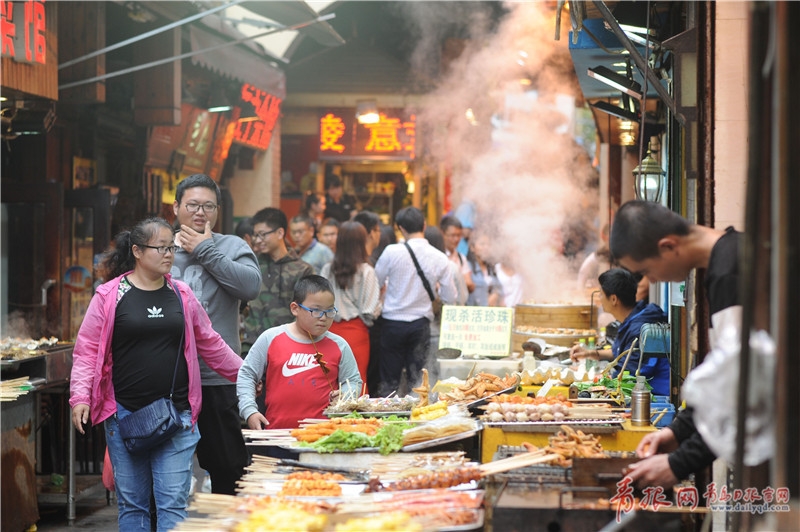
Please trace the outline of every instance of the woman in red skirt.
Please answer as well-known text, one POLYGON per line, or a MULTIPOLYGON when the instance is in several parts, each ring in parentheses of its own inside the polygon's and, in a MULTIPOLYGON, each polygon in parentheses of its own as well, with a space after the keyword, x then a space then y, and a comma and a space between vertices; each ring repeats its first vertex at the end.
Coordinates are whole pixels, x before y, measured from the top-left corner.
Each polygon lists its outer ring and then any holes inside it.
POLYGON ((336 305, 338 312, 329 331, 344 338, 350 346, 355 356, 362 381, 366 383, 367 371, 370 351, 368 327, 372 326, 374 321, 380 314, 382 306, 378 281, 373 267, 367 262, 366 241, 367 234, 363 225, 356 222, 344 222, 339 229, 336 250, 333 261, 322 268, 321 275, 329 280, 334 290, 336 305))

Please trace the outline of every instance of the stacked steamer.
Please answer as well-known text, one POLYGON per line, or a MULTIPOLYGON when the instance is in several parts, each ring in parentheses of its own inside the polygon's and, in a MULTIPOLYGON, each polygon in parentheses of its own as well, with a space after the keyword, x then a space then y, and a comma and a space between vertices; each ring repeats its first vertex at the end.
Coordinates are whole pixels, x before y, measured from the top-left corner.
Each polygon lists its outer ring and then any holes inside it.
POLYGON ((590 304, 552 303, 526 303, 515 306, 514 325, 512 333, 512 351, 523 353, 522 344, 526 341, 536 337, 545 340, 548 344, 560 346, 572 346, 580 340, 596 335, 595 325, 597 320, 598 308, 590 304))

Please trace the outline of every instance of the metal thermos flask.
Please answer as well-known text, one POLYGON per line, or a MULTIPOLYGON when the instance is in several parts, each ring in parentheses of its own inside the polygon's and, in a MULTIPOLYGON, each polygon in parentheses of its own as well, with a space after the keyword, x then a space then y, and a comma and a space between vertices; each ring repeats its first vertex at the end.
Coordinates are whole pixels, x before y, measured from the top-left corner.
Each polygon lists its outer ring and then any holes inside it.
POLYGON ((650 393, 645 384, 645 377, 638 375, 636 384, 631 393, 631 424, 635 426, 648 426, 651 424, 650 419, 650 393))

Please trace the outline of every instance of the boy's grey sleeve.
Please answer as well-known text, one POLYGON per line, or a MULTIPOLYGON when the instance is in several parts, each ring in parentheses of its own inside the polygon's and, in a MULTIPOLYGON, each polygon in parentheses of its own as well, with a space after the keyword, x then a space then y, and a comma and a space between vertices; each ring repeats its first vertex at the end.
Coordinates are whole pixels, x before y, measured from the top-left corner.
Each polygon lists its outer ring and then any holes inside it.
POLYGON ((342 395, 351 395, 355 397, 360 396, 363 384, 353 352, 349 345, 345 340, 341 339, 336 341, 341 346, 342 355, 339 366, 338 380, 342 395))
POLYGON ((249 351, 239 371, 236 383, 236 388, 238 399, 239 412, 242 419, 246 421, 250 416, 258 411, 256 403, 256 386, 258 382, 264 374, 267 366, 267 353, 272 337, 269 330, 261 334, 249 351))

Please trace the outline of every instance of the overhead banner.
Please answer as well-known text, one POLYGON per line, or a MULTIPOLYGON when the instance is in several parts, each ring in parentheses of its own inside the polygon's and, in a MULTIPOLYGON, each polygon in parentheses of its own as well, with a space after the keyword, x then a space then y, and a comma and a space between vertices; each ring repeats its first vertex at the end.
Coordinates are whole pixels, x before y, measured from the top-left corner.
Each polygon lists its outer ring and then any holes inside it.
POLYGON ((414 114, 402 109, 385 109, 380 112, 380 120, 373 124, 360 124, 356 118, 354 107, 323 110, 319 119, 319 159, 324 161, 371 160, 388 160, 409 161, 415 159, 416 118, 414 114))

